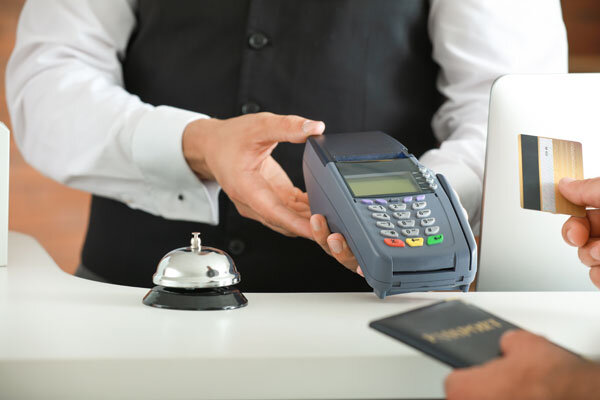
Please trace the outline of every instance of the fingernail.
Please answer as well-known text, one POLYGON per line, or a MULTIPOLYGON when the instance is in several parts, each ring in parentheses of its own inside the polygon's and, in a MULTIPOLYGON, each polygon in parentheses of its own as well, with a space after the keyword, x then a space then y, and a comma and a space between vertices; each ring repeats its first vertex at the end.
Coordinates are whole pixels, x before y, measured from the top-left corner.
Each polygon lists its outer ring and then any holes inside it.
POLYGON ((334 253, 338 254, 342 252, 342 244, 337 240, 332 240, 329 244, 330 248, 334 253))
POLYGON ((303 124, 302 128, 304 133, 306 133, 319 134, 323 132, 325 128, 325 124, 323 122, 319 121, 306 120, 303 124))
POLYGON ((574 235, 573 230, 574 229, 569 229, 571 230, 568 230, 566 235, 569 242, 572 246, 575 246, 575 243, 573 235, 574 235))
POLYGON ((590 254, 594 259, 599 260, 600 260, 600 247, 596 246, 597 247, 593 247, 590 251, 590 254))
POLYGON ((559 184, 568 184, 576 180, 570 177, 565 177, 560 180, 559 184))
POLYGON ((321 228, 320 224, 316 218, 311 218, 310 222, 313 230, 316 231, 320 231, 321 228))
POLYGON ((358 274, 363 277, 364 277, 364 274, 360 266, 358 266, 356 272, 358 274))

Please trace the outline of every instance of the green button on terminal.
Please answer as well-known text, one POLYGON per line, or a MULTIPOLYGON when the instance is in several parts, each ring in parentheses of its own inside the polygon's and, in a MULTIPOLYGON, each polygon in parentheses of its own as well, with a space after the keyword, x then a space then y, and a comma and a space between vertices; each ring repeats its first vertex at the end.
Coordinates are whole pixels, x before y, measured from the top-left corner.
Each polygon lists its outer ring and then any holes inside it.
POLYGON ((434 245, 439 244, 443 242, 444 238, 443 234, 438 234, 440 235, 430 236, 428 237, 427 242, 428 245, 434 245))

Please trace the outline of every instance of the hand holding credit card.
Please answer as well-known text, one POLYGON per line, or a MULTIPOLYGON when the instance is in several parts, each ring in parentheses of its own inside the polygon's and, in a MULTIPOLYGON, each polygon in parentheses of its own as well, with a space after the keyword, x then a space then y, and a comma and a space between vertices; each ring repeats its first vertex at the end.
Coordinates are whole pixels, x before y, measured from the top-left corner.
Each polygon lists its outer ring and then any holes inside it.
POLYGON ((521 208, 560 214, 564 214, 581 217, 586 217, 586 207, 576 205, 565 199, 558 189, 558 183, 563 178, 583 179, 582 145, 578 142, 527 135, 519 135, 519 163, 521 203, 521 208))

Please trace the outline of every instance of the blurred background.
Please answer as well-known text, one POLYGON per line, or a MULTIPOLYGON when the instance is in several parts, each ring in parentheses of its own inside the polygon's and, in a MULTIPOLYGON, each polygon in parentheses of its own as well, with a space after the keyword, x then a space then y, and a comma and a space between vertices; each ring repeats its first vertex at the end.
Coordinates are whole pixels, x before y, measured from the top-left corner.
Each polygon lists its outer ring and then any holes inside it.
MULTIPOLYGON (((61 268, 68 272, 73 272, 79 263, 79 256, 86 228, 90 196, 85 193, 63 186, 43 176, 26 164, 13 142, 11 140, 10 181, 10 210, 9 229, 30 234, 37 238, 61 268)), ((600 0, 563 0, 563 11, 569 37, 570 51, 570 72, 600 72, 600 0)), ((10 122, 6 106, 4 80, 6 64, 14 44, 17 22, 24 0, 0 0, 0 119, 11 129, 10 122)))

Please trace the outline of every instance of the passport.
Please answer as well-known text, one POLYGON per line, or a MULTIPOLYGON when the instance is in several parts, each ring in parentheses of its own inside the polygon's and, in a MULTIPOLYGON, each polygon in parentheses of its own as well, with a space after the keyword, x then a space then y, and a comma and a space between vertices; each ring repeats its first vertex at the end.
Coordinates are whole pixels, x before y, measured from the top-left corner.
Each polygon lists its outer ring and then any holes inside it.
POLYGON ((520 329, 519 327, 475 306, 459 300, 436 302, 434 304, 371 322, 370 327, 390 336, 454 368, 463 368, 481 364, 501 356, 500 337, 508 330, 520 329))

